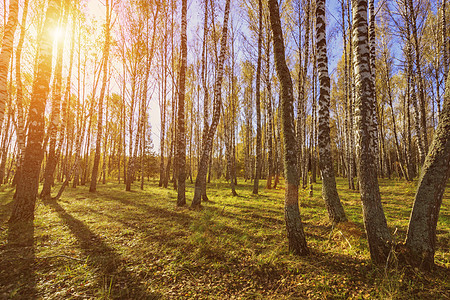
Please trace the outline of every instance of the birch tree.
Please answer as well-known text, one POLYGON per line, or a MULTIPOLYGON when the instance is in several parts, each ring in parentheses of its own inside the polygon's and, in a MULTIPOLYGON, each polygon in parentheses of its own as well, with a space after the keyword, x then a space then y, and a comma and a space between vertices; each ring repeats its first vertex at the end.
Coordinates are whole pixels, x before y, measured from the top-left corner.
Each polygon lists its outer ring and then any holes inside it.
POLYGON ((259 0, 258 3, 259 11, 259 15, 258 19, 259 23, 258 32, 258 53, 256 75, 255 105, 256 107, 256 164, 255 175, 253 187, 253 194, 258 194, 259 180, 261 176, 262 160, 262 152, 261 145, 262 141, 261 116, 261 95, 260 91, 261 81, 262 50, 262 30, 263 32, 262 24, 262 20, 263 16, 262 11, 262 0, 259 0))
POLYGON ((54 182, 54 174, 58 159, 56 148, 57 136, 59 128, 60 118, 60 113, 62 93, 62 73, 63 63, 64 47, 69 9, 69 3, 67 0, 66 2, 64 14, 58 29, 63 31, 61 36, 58 36, 57 45, 57 52, 54 81, 52 95, 52 99, 51 103, 52 109, 50 117, 50 122, 47 134, 49 137, 49 149, 47 161, 44 173, 44 182, 42 190, 40 194, 40 198, 49 198, 51 194, 51 188, 54 182))
POLYGON ((16 195, 9 222, 15 224, 23 222, 30 222, 34 220, 35 204, 38 191, 40 170, 43 157, 43 144, 44 128, 45 124, 44 119, 46 101, 49 91, 49 85, 52 72, 53 41, 51 29, 56 27, 60 12, 60 0, 51 0, 48 5, 44 24, 41 37, 38 46, 38 55, 35 78, 33 84, 28 120, 29 125, 27 143, 24 155, 24 161, 22 169, 22 175, 18 182, 16 190, 16 195))
POLYGON ((19 4, 17 0, 11 0, 9 3, 9 10, 8 19, 4 28, 3 34, 2 45, 0 52, 0 128, 2 127, 4 118, 6 101, 8 96, 7 84, 7 80, 9 68, 13 50, 14 38, 15 33, 18 21, 19 4))
POLYGON ((446 89, 444 97, 444 101, 437 129, 428 154, 425 160, 419 181, 414 203, 409 222, 407 237, 405 243, 409 256, 410 263, 423 269, 428 270, 434 265, 434 255, 436 248, 436 228, 444 191, 449 177, 450 172, 450 76, 447 76, 446 89))
POLYGON ((200 207, 202 195, 206 192, 206 181, 207 169, 212 149, 213 140, 219 121, 222 102, 222 98, 221 91, 224 68, 225 55, 227 46, 228 28, 228 22, 230 10, 230 4, 231 0, 227 0, 226 3, 225 8, 220 52, 218 60, 217 73, 214 90, 214 98, 213 115, 211 123, 205 136, 201 157, 198 169, 198 172, 195 184, 195 191, 192 203, 192 207, 196 208, 200 207))
POLYGON ((178 165, 178 186, 177 206, 183 206, 186 204, 185 189, 186 150, 185 121, 185 105, 186 83, 187 53, 187 0, 182 0, 181 17, 181 65, 179 73, 178 112, 177 120, 178 124, 178 140, 177 151, 178 157, 177 161, 178 165))
POLYGON ((318 0, 316 3, 316 45, 318 53, 317 59, 317 63, 319 74, 320 89, 319 100, 318 136, 319 158, 319 162, 322 173, 322 196, 325 201, 330 221, 333 223, 339 223, 347 220, 337 191, 331 149, 330 128, 329 124, 330 114, 329 110, 330 106, 330 79, 328 73, 328 63, 326 37, 325 0, 318 0))
POLYGON ((443 54, 444 75, 444 81, 446 84, 447 80, 448 72, 449 68, 448 63, 449 65, 449 53, 450 47, 449 49, 450 44, 448 40, 449 38, 447 34, 447 30, 446 9, 446 1, 448 0, 442 0, 442 22, 441 20, 442 26, 442 34, 443 54))
POLYGON ((102 61, 102 69, 103 73, 102 84, 98 101, 97 135, 96 142, 96 146, 93 169, 91 178, 89 192, 96 192, 98 172, 98 169, 100 161, 100 156, 102 135, 103 125, 103 100, 105 96, 106 89, 108 78, 108 65, 110 42, 111 20, 110 1, 106 0, 106 10, 105 33, 105 40, 103 48, 102 61))
POLYGON ((419 97, 419 103, 420 129, 420 133, 423 143, 423 151, 422 159, 421 164, 427 153, 428 149, 427 127, 426 116, 425 89, 423 80, 422 71, 420 51, 420 47, 418 34, 418 30, 416 22, 417 15, 416 15, 412 0, 405 0, 408 13, 406 19, 409 24, 409 27, 411 31, 412 38, 415 56, 416 66, 417 78, 419 97))
POLYGON ((16 174, 15 176, 16 180, 15 184, 20 176, 22 166, 25 147, 25 133, 24 110, 24 100, 23 93, 24 89, 21 74, 21 55, 25 39, 27 18, 29 2, 28 0, 25 0, 23 8, 22 18, 20 26, 20 35, 18 43, 16 50, 16 88, 17 110, 17 124, 16 128, 17 136, 18 152, 18 156, 16 162, 16 174))
POLYGON ((285 195, 285 216, 287 233, 289 245, 289 250, 296 255, 307 255, 309 252, 306 241, 299 209, 298 200, 299 175, 297 169, 297 152, 296 139, 294 121, 294 113, 293 102, 294 102, 292 81, 290 73, 286 63, 284 42, 280 18, 278 0, 269 0, 268 4, 270 15, 270 19, 273 36, 274 58, 277 72, 281 87, 281 109, 283 129, 284 156, 285 176, 286 180, 285 195))
POLYGON ((390 250, 391 237, 387 225, 386 219, 383 210, 376 171, 376 160, 373 149, 373 143, 371 140, 371 130, 374 125, 371 116, 372 102, 371 98, 373 94, 371 90, 373 87, 371 80, 368 41, 367 4, 367 0, 352 0, 353 20, 353 31, 352 36, 355 82, 355 120, 357 128, 356 133, 357 166, 358 170, 361 199, 363 208, 363 218, 369 246, 371 258, 375 263, 380 264, 385 263, 390 250))

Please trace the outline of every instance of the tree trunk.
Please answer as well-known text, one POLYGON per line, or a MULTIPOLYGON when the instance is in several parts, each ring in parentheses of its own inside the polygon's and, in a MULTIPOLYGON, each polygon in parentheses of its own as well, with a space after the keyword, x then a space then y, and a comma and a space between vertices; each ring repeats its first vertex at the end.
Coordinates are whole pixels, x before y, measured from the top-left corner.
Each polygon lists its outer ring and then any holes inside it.
MULTIPOLYGON (((370 56, 369 55, 370 63, 370 68, 372 88, 372 95, 371 99, 372 103, 371 113, 372 123, 371 130, 370 134, 372 135, 371 139, 373 144, 371 148, 373 149, 375 158, 379 157, 378 134, 377 102, 375 84, 376 80, 376 67, 375 63, 376 59, 375 52, 375 17, 374 0, 369 0, 369 21, 368 40, 370 56)), ((376 162, 377 174, 379 171, 379 166, 376 162)), ((377 162, 380 160, 377 158, 377 162)))
POLYGON ((69 7, 65 7, 64 17, 62 19, 60 23, 60 28, 65 28, 62 36, 58 37, 57 49, 57 54, 55 71, 53 92, 51 106, 52 104, 52 109, 50 117, 50 122, 48 130, 49 142, 49 147, 47 160, 44 173, 44 181, 42 190, 40 194, 40 198, 47 199, 51 197, 51 188, 54 183, 54 174, 58 159, 56 148, 56 144, 60 120, 60 110, 62 94, 62 74, 63 62, 64 46, 68 16, 69 12, 69 7))
MULTIPOLYGON (((204 145, 206 142, 206 137, 208 133, 209 127, 209 89, 207 83, 207 78, 208 52, 208 45, 207 41, 209 29, 208 31, 208 6, 209 0, 205 0, 204 21, 203 31, 202 52, 201 72, 202 86, 204 94, 203 101, 203 124, 202 141, 202 145, 201 149, 203 149, 204 145)), ((197 155, 201 156, 201 152, 197 155)), ((212 17, 214 21, 214 14, 212 17)), ((206 188, 205 190, 205 196, 206 194, 206 188)))
MULTIPOLYGON (((228 173, 227 180, 230 180, 230 185, 233 197, 238 195, 235 189, 235 183, 233 173, 234 166, 233 162, 232 153, 232 132, 234 129, 234 118, 233 113, 231 108, 233 103, 230 103, 229 106, 228 113, 226 116, 224 124, 225 141, 227 166, 228 173)), ((233 101, 233 92, 232 94, 231 101, 233 101)), ((233 78, 230 79, 233 80, 233 78)))
POLYGON ((228 111, 227 118, 224 123, 225 140, 226 152, 227 166, 230 183, 230 186, 233 196, 238 196, 238 195, 235 189, 235 177, 236 169, 234 157, 234 142, 233 135, 235 128, 235 119, 236 121, 235 110, 236 93, 235 88, 235 63, 234 40, 234 32, 232 32, 231 41, 231 66, 230 79, 229 81, 231 86, 230 91, 231 89, 230 101, 228 105, 228 111))
POLYGON ((256 76, 256 89, 255 93, 256 119, 256 161, 255 178, 253 186, 253 194, 258 194, 259 180, 261 176, 262 159, 261 138, 262 140, 261 123, 261 105, 260 101, 261 97, 260 91, 261 79, 262 50, 262 0, 259 0, 259 21, 258 44, 258 54, 256 76))
POLYGON ((75 143, 75 155, 74 162, 67 175, 65 180, 61 186, 57 194, 53 199, 54 200, 58 200, 61 196, 68 185, 70 180, 72 179, 72 176, 77 174, 77 170, 79 169, 79 162, 80 158, 82 141, 83 141, 84 137, 84 126, 80 126, 79 130, 77 130, 77 133, 75 143))
POLYGON ((279 11, 278 0, 268 0, 270 15, 271 26, 273 34, 274 57, 277 71, 281 86, 281 96, 282 118, 285 150, 284 153, 284 158, 286 185, 285 196, 285 216, 287 233, 289 244, 289 251, 297 255, 307 255, 309 252, 306 241, 298 205, 298 194, 299 176, 297 168, 297 152, 296 139, 294 123, 293 98, 293 88, 292 81, 289 70, 286 64, 284 44, 279 11))
MULTIPOLYGON (((406 47, 407 57, 407 73, 408 89, 414 109, 415 126, 417 137, 417 141, 418 151, 420 159, 420 165, 424 162, 426 154, 423 139, 421 132, 420 117, 419 110, 417 102, 416 90, 415 90, 413 70, 413 59, 411 45, 411 41, 408 39, 406 47)), ((409 37, 409 27, 407 24, 408 32, 409 37)))
POLYGON ((108 147, 111 147, 108 145, 109 125, 109 121, 108 123, 109 117, 109 97, 106 97, 106 103, 105 122, 106 120, 103 145, 103 149, 102 168, 102 184, 106 184, 106 171, 107 157, 108 147))
POLYGON ((391 80, 391 72, 390 67, 392 62, 388 58, 388 50, 386 45, 382 45, 384 46, 383 53, 383 57, 385 65, 385 81, 387 85, 387 90, 389 105, 391 109, 391 112, 393 128, 394 141, 396 152, 398 162, 400 166, 401 171, 406 180, 410 182, 410 180, 405 168, 406 165, 404 161, 401 153, 399 141, 398 142, 397 128, 395 114, 394 110, 392 97, 391 80))
POLYGON ((317 60, 319 75, 320 88, 319 101, 319 129, 318 134, 319 162, 322 173, 322 196, 325 202, 330 220, 333 224, 346 221, 347 219, 337 191, 331 149, 331 143, 329 122, 330 116, 329 110, 330 106, 330 79, 328 73, 328 63, 326 39, 325 0, 317 0, 316 5, 316 45, 318 53, 317 60))
POLYGON ((371 130, 374 125, 370 110, 373 109, 371 97, 373 96, 369 60, 369 54, 367 42, 368 37, 367 32, 367 0, 352 0, 353 18, 353 41, 354 61, 353 61, 356 83, 355 94, 355 119, 357 127, 356 137, 357 147, 357 162, 364 223, 370 250, 371 258, 376 264, 382 264, 386 262, 390 249, 391 238, 382 206, 376 170, 376 159, 374 155, 373 144, 371 140, 371 130))
POLYGON ((406 117, 406 134, 407 138, 406 143, 406 161, 408 173, 408 175, 411 181, 415 176, 416 178, 416 173, 413 164, 411 151, 412 153, 411 126, 411 122, 410 105, 411 99, 409 91, 410 84, 407 85, 407 90, 408 92, 406 96, 406 109, 405 113, 406 117))
POLYGON ((277 121, 277 135, 275 139, 276 141, 276 165, 274 185, 274 189, 276 189, 279 182, 279 175, 281 170, 282 172, 281 163, 281 158, 283 151, 281 140, 281 102, 280 100, 278 104, 277 121))
MULTIPOLYGON (((351 38, 353 32, 352 15, 350 9, 351 9, 350 0, 348 0, 347 4, 348 14, 349 36, 349 61, 348 86, 348 100, 349 122, 349 126, 350 136, 354 138, 355 134, 354 111, 355 106, 354 105, 355 85, 353 67, 352 69, 353 59, 353 47, 352 43, 351 38)), ((355 152, 355 139, 351 137, 350 142, 350 169, 351 173, 350 177, 350 188, 353 190, 357 190, 354 182, 354 177, 357 177, 356 171, 355 152)))
MULTIPOLYGON (((415 52, 416 68, 418 85, 419 93, 419 101, 420 109, 419 113, 420 119, 420 133, 422 136, 424 154, 423 158, 426 156, 428 149, 427 126, 426 121, 426 103, 423 78, 421 69, 420 48, 417 30, 416 17, 412 0, 408 0, 409 14, 407 20, 410 25, 412 35, 414 43, 415 52)), ((423 163, 423 161, 420 162, 423 163)))
POLYGON ((274 119, 273 117, 272 98, 271 79, 270 70, 271 66, 270 53, 270 46, 271 40, 270 35, 268 30, 267 38, 266 55, 267 62, 266 63, 266 76, 267 98, 267 109, 268 127, 267 131, 268 147, 268 160, 267 177, 266 188, 271 190, 272 186, 272 179, 274 175, 274 162, 273 139, 274 126, 273 123, 274 119))
POLYGON ((217 126, 219 122, 222 102, 221 88, 224 69, 225 52, 227 45, 228 22, 230 10, 230 0, 227 0, 225 8, 224 18, 220 52, 217 69, 217 74, 214 92, 214 97, 213 118, 204 142, 199 168, 195 184, 195 191, 192 203, 192 207, 201 207, 201 199, 206 190, 206 180, 208 161, 209 163, 213 140, 217 126))
POLYGON ((166 106, 167 100, 166 102, 167 82, 167 31, 168 33, 167 24, 167 18, 164 18, 164 31, 165 33, 163 39, 163 43, 162 60, 162 71, 161 69, 162 77, 162 93, 160 97, 160 105, 159 103, 160 109, 161 120, 160 141, 160 170, 159 187, 162 187, 164 183, 165 172, 164 165, 164 156, 165 138, 166 116, 166 106))
MULTIPOLYGON (((172 158, 173 154, 174 142, 173 132, 172 131, 172 135, 169 152, 169 155, 167 159, 167 164, 165 168, 165 175, 163 185, 164 188, 167 188, 168 186, 170 176, 170 172, 172 167, 172 158)), ((131 186, 131 183, 130 184, 131 186)))
POLYGON ((13 50, 14 38, 15 33, 18 21, 18 13, 19 9, 18 0, 11 0, 9 4, 9 8, 8 19, 4 28, 3 34, 2 47, 0 53, 0 130, 3 123, 5 112, 6 101, 8 97, 7 84, 7 80, 9 68, 13 50))
POLYGON ((344 107, 345 114, 344 119, 344 124, 345 146, 345 159, 347 164, 347 168, 346 172, 348 184, 350 190, 352 185, 351 186, 352 179, 351 174, 352 174, 351 170, 351 166, 350 143, 352 139, 350 134, 349 121, 349 111, 348 98, 349 94, 348 81, 348 71, 347 48, 347 39, 345 21, 345 7, 344 0, 341 0, 341 15, 343 40, 344 58, 344 88, 345 92, 344 107))
POLYGON ((182 0, 181 17, 181 64, 179 76, 178 110, 178 114, 177 118, 178 124, 178 141, 177 152, 178 156, 177 160, 178 174, 178 185, 177 206, 182 206, 186 205, 185 187, 186 167, 186 143, 185 120, 185 104, 186 82, 187 54, 187 0, 182 0))
POLYGON ((5 128, 1 145, 1 150, 0 155, 1 153, 0 168, 0 185, 6 183, 5 178, 5 171, 7 160, 8 154, 8 150, 11 138, 13 134, 12 130, 10 130, 11 124, 11 120, 13 116, 12 103, 12 96, 11 98, 12 90, 12 67, 11 69, 8 90, 9 94, 7 104, 7 111, 6 128, 5 128))
POLYGON ((436 228, 441 204, 446 185, 450 172, 450 80, 450 76, 448 76, 441 115, 430 150, 426 158, 419 181, 414 203, 409 222, 407 237, 405 243, 410 255, 410 263, 423 269, 428 270, 434 265, 434 257, 436 242, 436 228))
POLYGON ((108 71, 107 73, 110 42, 110 9, 109 0, 106 0, 106 7, 105 38, 105 43, 104 43, 102 59, 103 61, 103 76, 102 85, 98 101, 98 116, 97 133, 96 148, 93 167, 92 174, 89 191, 92 192, 96 192, 97 181, 98 173, 98 169, 100 160, 101 142, 102 138, 103 120, 103 100, 105 96, 106 87, 107 83, 107 79, 108 71))
POLYGON ((60 10, 60 1, 54 0, 49 2, 45 20, 39 45, 36 76, 33 85, 28 120, 29 127, 27 145, 25 149, 24 162, 22 170, 22 175, 18 183, 16 191, 16 197, 14 202, 11 216, 9 222, 13 224, 17 224, 23 222, 29 222, 34 220, 35 202, 38 191, 39 179, 39 174, 43 157, 43 151, 42 144, 43 140, 45 123, 44 118, 46 101, 49 91, 49 86, 52 70, 53 39, 51 33, 51 29, 56 27, 60 10))
POLYGON ((21 170, 23 163, 23 159, 25 147, 25 124, 24 120, 23 97, 23 83, 21 77, 21 55, 26 33, 26 22, 27 18, 28 6, 29 1, 25 0, 22 15, 20 35, 17 47, 16 54, 16 85, 17 107, 17 132, 18 156, 16 161, 16 165, 15 184, 17 184, 17 181, 20 177, 21 170))
MULTIPOLYGON (((449 45, 447 32, 446 15, 446 0, 442 0, 442 31, 443 51, 443 56, 444 76, 444 83, 446 83, 449 69, 449 60, 448 56, 449 56, 448 50, 448 45, 449 45)), ((445 84, 445 88, 447 88, 447 84, 445 84)))

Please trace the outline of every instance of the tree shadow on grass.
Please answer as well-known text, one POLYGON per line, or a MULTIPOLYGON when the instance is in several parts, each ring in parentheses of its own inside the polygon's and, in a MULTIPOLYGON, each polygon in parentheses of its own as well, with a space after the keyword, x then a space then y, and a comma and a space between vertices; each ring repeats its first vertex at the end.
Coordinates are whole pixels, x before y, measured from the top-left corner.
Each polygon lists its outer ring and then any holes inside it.
POLYGON ((252 213, 254 212, 256 213, 277 214, 281 212, 279 211, 283 212, 283 210, 270 209, 268 206, 260 205, 246 205, 242 203, 234 203, 226 202, 228 203, 223 203, 223 204, 220 208, 222 210, 224 205, 225 207, 224 211, 227 213, 228 212, 227 207, 230 207, 240 209, 243 214, 246 213, 252 213))
MULTIPOLYGON (((128 212, 126 218, 116 216, 90 208, 89 211, 120 223, 124 226, 130 229, 139 231, 145 234, 150 241, 157 242, 162 246, 171 247, 181 247, 186 250, 192 250, 199 246, 182 239, 188 237, 192 234, 199 231, 203 232, 203 226, 199 226, 199 222, 207 227, 212 236, 217 237, 226 235, 236 237, 236 239, 243 237, 255 241, 255 238, 241 230, 232 226, 225 224, 218 223, 214 220, 214 216, 211 216, 211 219, 199 217, 198 219, 194 219, 190 216, 185 214, 167 210, 138 203, 130 202, 130 205, 133 205, 145 211, 145 218, 140 214, 136 214, 128 212), (162 228, 155 230, 151 229, 149 224, 146 221, 147 218, 152 219, 158 218, 160 220, 166 219, 171 222, 178 223, 182 228, 187 229, 193 222, 197 225, 190 229, 193 231, 189 234, 190 231, 172 231, 162 228), (139 219, 139 223, 135 222, 139 219)), ((215 211, 207 206, 206 210, 215 211)), ((123 203, 128 200, 118 199, 123 203)))
MULTIPOLYGON (((120 223, 125 229, 143 233, 146 237, 146 241, 156 242, 161 247, 175 246, 180 247, 186 250, 192 250, 194 246, 182 238, 188 236, 188 232, 180 231, 161 230, 160 228, 153 228, 154 225, 150 224, 146 221, 151 218, 144 217, 140 214, 129 213, 125 216, 119 216, 110 214, 106 212, 90 208, 86 208, 90 211, 88 212, 98 215, 111 221, 120 223)), ((130 236, 133 237, 134 233, 130 236)), ((169 230, 169 227, 165 228, 169 230)))
POLYGON ((36 279, 35 272, 36 262, 34 242, 34 225, 32 220, 28 222, 21 222, 16 224, 10 223, 8 227, 8 231, 7 244, 0 248, 0 299, 34 299, 37 297, 36 292, 36 279))
MULTIPOLYGON (((106 244, 101 237, 91 231, 85 224, 68 213, 55 201, 45 201, 44 204, 49 205, 59 216, 68 227, 72 233, 78 240, 81 248, 85 255, 89 257, 88 262, 92 263, 98 270, 99 279, 108 278, 112 278, 113 281, 111 293, 111 297, 119 299, 158 299, 162 296, 157 293, 151 293, 140 282, 145 279, 131 273, 126 270, 126 263, 117 251, 106 244)), ((104 282, 97 282, 101 284, 104 282)))
POLYGON ((143 211, 145 211, 148 217, 157 217, 169 219, 175 221, 181 225, 188 226, 193 219, 192 217, 184 213, 166 209, 148 205, 143 203, 138 203, 140 202, 109 195, 108 196, 109 199, 121 203, 122 205, 133 206, 143 211))

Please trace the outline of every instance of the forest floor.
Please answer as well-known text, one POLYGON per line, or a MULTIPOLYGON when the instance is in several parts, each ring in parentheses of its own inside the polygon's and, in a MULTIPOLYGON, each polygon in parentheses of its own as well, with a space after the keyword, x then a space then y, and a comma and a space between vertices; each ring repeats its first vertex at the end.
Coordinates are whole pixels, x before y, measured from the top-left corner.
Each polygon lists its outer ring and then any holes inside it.
MULTIPOLYGON (((32 299, 36 298, 55 299, 155 299, 164 298, 263 299, 450 299, 450 188, 446 190, 437 228, 436 268, 430 273, 399 267, 393 254, 388 268, 375 266, 371 264, 362 221, 362 213, 358 192, 347 190, 345 179, 338 179, 338 188, 349 222, 334 227, 330 225, 321 195, 321 184, 314 184, 314 196, 309 198, 307 190, 300 190, 301 212, 311 253, 308 257, 297 257, 288 253, 284 219, 284 189, 264 189, 265 181, 261 181, 260 195, 252 195, 252 183, 240 180, 237 189, 239 196, 232 197, 227 182, 213 182, 207 186, 210 202, 204 203, 202 211, 176 207, 176 192, 172 189, 158 188, 156 180, 150 181, 142 192, 136 184, 131 192, 125 192, 123 185, 114 184, 98 185, 98 193, 89 193, 87 186, 69 188, 58 202, 38 200, 34 226, 30 226, 28 233, 35 237, 33 246, 14 245, 8 238, 8 217, 14 190, 8 186, 0 186, 0 299, 32 299)), ((382 199, 388 223, 396 241, 404 241, 416 185, 399 180, 380 180, 382 199)), ((187 193, 188 205, 193 195, 193 186, 188 184, 187 193)))

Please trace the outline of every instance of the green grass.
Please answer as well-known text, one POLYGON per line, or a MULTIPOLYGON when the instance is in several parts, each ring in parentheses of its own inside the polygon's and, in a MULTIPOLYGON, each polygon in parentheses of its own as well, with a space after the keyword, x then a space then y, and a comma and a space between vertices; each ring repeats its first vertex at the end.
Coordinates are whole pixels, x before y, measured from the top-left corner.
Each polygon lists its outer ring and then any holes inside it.
MULTIPOLYGON (((329 223, 321 195, 321 184, 314 184, 314 196, 309 198, 307 190, 300 190, 301 211, 311 255, 302 258, 288 254, 284 220, 284 189, 264 190, 265 181, 261 181, 260 195, 252 195, 252 183, 240 181, 237 190, 239 196, 233 198, 227 183, 223 181, 213 182, 207 186, 210 202, 204 203, 200 211, 176 207, 176 192, 172 189, 159 188, 156 181, 148 182, 143 192, 136 185, 133 192, 125 192, 123 185, 112 184, 98 185, 98 193, 89 193, 87 187, 68 188, 59 202, 38 200, 34 225, 28 229, 34 236, 34 245, 30 247, 17 247, 8 243, 8 226, 6 222, 11 209, 13 191, 10 187, 0 186, 0 298, 101 299, 215 298, 270 299, 300 298, 327 299, 410 299, 415 298, 450 299, 450 191, 445 193, 438 224, 436 262, 438 267, 429 275, 412 269, 404 269, 394 264, 387 269, 375 267, 371 264, 363 226, 359 194, 346 188, 345 180, 338 178, 338 187, 349 221, 334 228, 329 223)), ((382 198, 388 223, 397 241, 404 241, 416 185, 402 181, 380 180, 382 198)), ((193 196, 193 186, 188 184, 187 195, 189 201, 193 196)))

